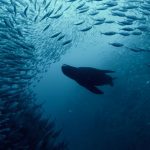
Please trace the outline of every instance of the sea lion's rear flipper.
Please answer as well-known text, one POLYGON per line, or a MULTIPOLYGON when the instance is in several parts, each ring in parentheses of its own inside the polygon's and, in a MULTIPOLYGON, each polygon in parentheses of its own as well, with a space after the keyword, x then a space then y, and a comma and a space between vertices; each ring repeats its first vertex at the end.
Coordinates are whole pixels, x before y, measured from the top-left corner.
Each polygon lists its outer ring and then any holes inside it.
POLYGON ((105 93, 96 87, 94 86, 83 86, 86 88, 90 91, 96 94, 103 94, 105 93))

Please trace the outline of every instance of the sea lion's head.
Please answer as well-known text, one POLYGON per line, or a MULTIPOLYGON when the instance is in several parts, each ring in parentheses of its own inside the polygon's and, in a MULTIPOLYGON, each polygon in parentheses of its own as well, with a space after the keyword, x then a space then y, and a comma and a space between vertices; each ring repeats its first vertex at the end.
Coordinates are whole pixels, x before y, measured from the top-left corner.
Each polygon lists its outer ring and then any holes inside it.
POLYGON ((66 64, 63 64, 62 67, 62 72, 67 76, 73 79, 75 78, 77 70, 77 68, 66 64))

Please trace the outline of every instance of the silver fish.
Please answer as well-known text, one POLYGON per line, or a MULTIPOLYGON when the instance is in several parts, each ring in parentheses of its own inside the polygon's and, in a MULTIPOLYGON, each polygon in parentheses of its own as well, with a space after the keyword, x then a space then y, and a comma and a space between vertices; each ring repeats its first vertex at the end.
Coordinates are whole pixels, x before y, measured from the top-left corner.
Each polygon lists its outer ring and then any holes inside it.
POLYGON ((91 27, 93 26, 89 26, 89 27, 84 28, 79 31, 85 32, 93 28, 91 27))
POLYGON ((64 46, 72 42, 72 40, 68 40, 64 42, 61 44, 64 46))

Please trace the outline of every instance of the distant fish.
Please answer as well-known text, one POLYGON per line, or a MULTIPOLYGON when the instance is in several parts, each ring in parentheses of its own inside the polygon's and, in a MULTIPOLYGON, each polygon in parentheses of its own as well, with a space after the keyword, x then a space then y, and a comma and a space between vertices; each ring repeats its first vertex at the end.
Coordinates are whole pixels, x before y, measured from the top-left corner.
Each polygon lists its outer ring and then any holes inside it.
POLYGON ((44 7, 44 10, 48 10, 47 9, 50 5, 52 1, 52 0, 44 7))
POLYGON ((53 38, 54 38, 61 34, 61 32, 59 32, 54 34, 50 37, 53 38))
POLYGON ((139 31, 134 31, 133 30, 132 35, 141 35, 143 33, 139 31))
POLYGON ((118 24, 123 26, 128 25, 132 25, 133 23, 133 21, 131 20, 126 20, 124 21, 119 21, 118 24))
POLYGON ((109 7, 107 6, 101 6, 97 8, 95 9, 97 10, 105 10, 109 7))
POLYGON ((116 22, 112 20, 107 20, 104 22, 110 24, 116 22))
POLYGON ((93 11, 89 13, 89 15, 94 16, 98 14, 100 12, 96 11, 93 11))
POLYGON ((84 23, 86 21, 82 20, 73 24, 76 25, 80 25, 84 23))
POLYGON ((62 3, 54 13, 55 14, 56 14, 62 9, 63 5, 62 3))
POLYGON ((111 42, 113 43, 108 43, 111 45, 115 47, 123 47, 124 45, 124 44, 116 42, 111 42))
POLYGON ((43 30, 43 33, 45 31, 49 28, 51 24, 47 25, 43 30))
POLYGON ((117 33, 113 31, 110 31, 106 32, 102 32, 100 33, 106 35, 111 36, 116 34, 117 33))
POLYGON ((138 29, 141 31, 149 31, 149 27, 146 25, 141 25, 135 28, 138 29))
POLYGON ((138 49, 132 48, 126 46, 126 48, 134 52, 142 52, 142 51, 138 49))
POLYGON ((100 25, 104 23, 104 21, 96 21, 92 24, 95 25, 100 25))
POLYGON ((128 31, 133 31, 134 29, 130 27, 123 27, 125 28, 121 28, 121 30, 128 31))
POLYGON ((83 8, 78 10, 78 14, 79 12, 80 14, 88 11, 89 10, 89 6, 85 6, 87 7, 83 7, 83 8))
POLYGON ((40 21, 41 21, 49 17, 51 17, 49 16, 53 13, 54 9, 51 10, 44 15, 41 19, 40 21))
POLYGON ((29 6, 27 6, 24 11, 24 14, 27 18, 27 12, 29 8, 29 6))
POLYGON ((93 26, 89 26, 89 27, 84 28, 79 31, 85 32, 93 28, 91 27, 93 26))
POLYGON ((126 15, 126 18, 134 20, 138 20, 138 17, 133 15, 126 15))
POLYGON ((81 9, 85 4, 85 2, 82 3, 75 8, 77 9, 81 9))
POLYGON ((126 48, 134 52, 150 52, 150 50, 141 48, 133 48, 125 46, 126 48))
POLYGON ((66 35, 62 35, 56 40, 58 41, 62 40, 65 36, 66 35))
POLYGON ((17 11, 16 5, 13 5, 15 15, 16 17, 17 11))
POLYGON ((121 17, 125 17, 125 13, 121 12, 117 11, 119 12, 115 11, 112 11, 112 15, 115 16, 121 17))
POLYGON ((139 7, 140 6, 132 5, 128 4, 130 5, 126 5, 121 8, 128 9, 135 9, 139 7))
POLYGON ((100 18, 96 17, 98 18, 91 18, 95 21, 105 21, 107 19, 103 17, 102 18, 98 17, 100 18))
POLYGON ((34 8, 36 11, 37 7, 37 0, 35 0, 34 3, 34 8))
POLYGON ((37 14, 34 19, 34 22, 36 22, 39 16, 38 14, 37 14))
POLYGON ((72 40, 68 40, 64 42, 61 44, 64 46, 72 42, 72 40))
POLYGON ((119 32, 117 33, 123 36, 129 36, 131 34, 127 32, 119 32))
POLYGON ((115 1, 110 1, 103 3, 109 7, 113 7, 118 5, 119 4, 115 1))
POLYGON ((56 15, 50 16, 50 18, 57 19, 63 15, 63 12, 60 13, 56 15))

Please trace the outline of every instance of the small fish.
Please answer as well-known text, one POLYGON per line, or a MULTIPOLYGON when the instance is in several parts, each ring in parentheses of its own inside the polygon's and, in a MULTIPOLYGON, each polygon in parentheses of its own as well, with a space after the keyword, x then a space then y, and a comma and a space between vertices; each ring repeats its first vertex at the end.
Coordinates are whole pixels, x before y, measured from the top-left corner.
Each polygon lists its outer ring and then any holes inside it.
POLYGON ((133 15, 126 15, 127 18, 130 19, 134 20, 138 20, 138 17, 133 15))
POLYGON ((45 31, 49 28, 51 24, 47 25, 43 30, 43 33, 45 31))
POLYGON ((126 25, 132 25, 134 23, 130 20, 124 20, 126 21, 122 21, 118 22, 118 24, 123 26, 126 25))
POLYGON ((135 9, 139 7, 135 5, 134 5, 126 5, 122 7, 125 9, 135 9))
POLYGON ((76 23, 73 24, 75 25, 80 25, 84 23, 86 21, 82 20, 76 23))
POLYGON ((36 11, 37 5, 37 0, 35 0, 34 4, 34 8, 36 11))
POLYGON ((94 16, 98 14, 100 12, 96 11, 93 11, 89 13, 89 15, 94 16))
POLYGON ((95 21, 105 21, 106 18, 91 18, 95 21))
POLYGON ((52 35, 51 38, 54 38, 61 34, 61 32, 59 32, 57 33, 52 35))
POLYGON ((127 47, 126 45, 126 48, 134 52, 141 52, 141 50, 133 48, 127 47))
POLYGON ((93 26, 89 26, 89 27, 84 28, 79 31, 85 32, 93 28, 91 27, 93 26))
POLYGON ((57 40, 58 41, 59 41, 65 37, 65 35, 60 36, 57 40))
POLYGON ((50 16, 50 18, 57 19, 63 15, 63 13, 61 13, 56 15, 50 16))
POLYGON ((138 29, 141 31, 148 31, 148 26, 144 25, 142 25, 135 28, 138 29))
POLYGON ((68 44, 72 42, 72 40, 68 40, 62 43, 63 46, 68 44))
POLYGON ((125 36, 129 36, 131 34, 127 32, 119 32, 118 34, 125 36))
POLYGON ((143 52, 150 52, 150 49, 137 48, 137 49, 142 51, 143 52))
POLYGON ((110 24, 116 22, 112 20, 107 20, 104 22, 110 24))
POLYGON ((38 14, 37 14, 34 19, 34 22, 36 22, 39 16, 38 14))
POLYGON ((16 16, 17 12, 17 10, 16 5, 13 5, 13 8, 15 16, 16 16))
POLYGON ((109 7, 113 7, 118 5, 119 4, 115 1, 109 1, 103 4, 107 5, 109 7))
POLYGON ((133 31, 134 29, 130 27, 123 27, 125 28, 121 28, 120 30, 129 31, 133 31))
POLYGON ((104 21, 95 21, 93 25, 100 25, 104 23, 104 21))
POLYGON ((76 7, 76 9, 81 9, 85 4, 85 2, 76 7))
POLYGON ((45 6, 44 10, 48 10, 46 9, 50 6, 51 2, 51 1, 45 6))
POLYGON ((24 11, 24 14, 27 18, 27 13, 29 6, 27 6, 24 11))
POLYGON ((40 21, 44 20, 46 18, 51 17, 49 16, 53 13, 54 9, 52 9, 52 10, 48 12, 42 17, 40 21))
POLYGON ((113 31, 109 31, 107 32, 101 32, 101 34, 108 35, 108 36, 115 35, 117 33, 113 31))
POLYGON ((143 33, 139 31, 135 31, 131 33, 133 34, 131 35, 141 35, 143 33))
POLYGON ((83 13, 88 11, 89 10, 89 6, 87 6, 83 7, 83 8, 78 10, 78 13, 83 13))
POLYGON ((62 3, 55 12, 56 15, 58 12, 59 11, 62 9, 63 5, 62 3))
POLYGON ((105 10, 109 7, 107 6, 104 6, 96 8, 96 10, 105 10))
POLYGON ((126 48, 134 52, 150 52, 150 50, 141 48, 132 48, 125 46, 126 48))
POLYGON ((125 17, 125 14, 122 12, 118 12, 112 11, 112 15, 115 16, 121 17, 125 17))
POLYGON ((63 12, 68 10, 71 6, 71 4, 67 6, 63 11, 63 12))
POLYGON ((123 47, 124 45, 124 44, 116 42, 112 42, 114 43, 108 43, 111 45, 115 47, 123 47))

